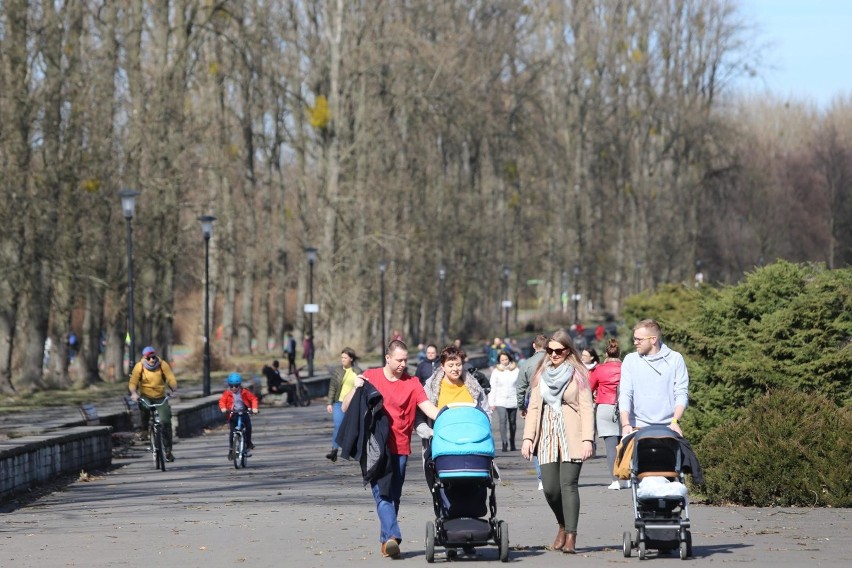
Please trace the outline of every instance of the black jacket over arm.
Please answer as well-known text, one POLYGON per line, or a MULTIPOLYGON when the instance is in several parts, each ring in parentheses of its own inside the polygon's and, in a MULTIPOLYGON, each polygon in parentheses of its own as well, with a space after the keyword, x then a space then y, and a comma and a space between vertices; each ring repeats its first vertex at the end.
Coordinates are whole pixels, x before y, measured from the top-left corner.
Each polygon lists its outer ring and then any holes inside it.
POLYGON ((383 408, 383 397, 375 387, 366 381, 363 386, 356 389, 344 416, 336 441, 341 448, 341 458, 349 460, 358 460, 361 466, 364 484, 375 483, 379 486, 380 493, 384 496, 389 495, 390 484, 392 472, 387 444, 390 433, 389 420, 383 408))

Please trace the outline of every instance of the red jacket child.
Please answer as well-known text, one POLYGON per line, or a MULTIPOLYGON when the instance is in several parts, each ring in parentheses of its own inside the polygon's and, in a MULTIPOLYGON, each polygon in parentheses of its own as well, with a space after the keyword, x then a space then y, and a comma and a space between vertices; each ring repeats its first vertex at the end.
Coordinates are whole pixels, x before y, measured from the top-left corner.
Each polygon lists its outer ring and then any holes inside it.
MULTIPOLYGON (((232 373, 227 380, 228 389, 223 392, 219 400, 219 409, 228 416, 230 426, 229 445, 230 449, 240 410, 246 410, 242 417, 245 428, 245 436, 246 446, 250 449, 254 449, 251 439, 252 428, 250 414, 258 412, 258 398, 251 392, 242 388, 242 377, 237 373, 232 373)), ((230 461, 234 458, 232 449, 227 456, 230 461)))

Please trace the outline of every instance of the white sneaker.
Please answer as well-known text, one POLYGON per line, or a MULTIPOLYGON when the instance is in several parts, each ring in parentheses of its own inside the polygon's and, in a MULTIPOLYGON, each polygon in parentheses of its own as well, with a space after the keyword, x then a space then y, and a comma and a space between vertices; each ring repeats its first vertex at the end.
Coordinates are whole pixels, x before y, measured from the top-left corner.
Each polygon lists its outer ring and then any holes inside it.
POLYGON ((620 482, 618 480, 614 480, 607 488, 607 489, 614 490, 618 490, 622 487, 621 486, 620 482))
POLYGON ((623 480, 619 482, 620 484, 620 488, 624 489, 629 488, 631 488, 631 481, 629 480, 623 480))
POLYGON ((538 490, 543 490, 543 487, 542 482, 543 481, 539 480, 538 485, 538 490))

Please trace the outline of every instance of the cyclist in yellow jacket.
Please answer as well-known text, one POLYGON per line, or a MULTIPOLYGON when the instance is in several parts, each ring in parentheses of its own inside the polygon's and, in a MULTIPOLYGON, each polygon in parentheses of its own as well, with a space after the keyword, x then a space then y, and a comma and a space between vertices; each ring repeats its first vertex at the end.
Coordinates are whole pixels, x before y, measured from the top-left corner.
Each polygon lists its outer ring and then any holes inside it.
MULTIPOLYGON (((151 346, 146 346, 142 352, 142 359, 133 367, 128 386, 131 398, 135 403, 141 398, 150 404, 159 404, 166 398, 166 385, 170 388, 173 394, 177 394, 177 384, 175 376, 169 364, 157 356, 155 349, 151 346)), ((167 401, 159 410, 159 413, 163 427, 163 439, 166 451, 166 460, 171 462, 175 459, 172 452, 172 438, 171 409, 167 401)), ((142 415, 142 423, 147 424, 149 420, 149 411, 146 406, 139 404, 142 415)))

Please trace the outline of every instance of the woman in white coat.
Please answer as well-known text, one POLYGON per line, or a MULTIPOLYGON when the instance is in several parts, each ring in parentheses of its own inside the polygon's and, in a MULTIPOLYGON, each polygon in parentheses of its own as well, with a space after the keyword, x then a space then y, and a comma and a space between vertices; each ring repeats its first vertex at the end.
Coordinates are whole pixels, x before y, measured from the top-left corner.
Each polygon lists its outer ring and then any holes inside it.
POLYGON ((516 451, 515 441, 516 429, 517 401, 517 385, 519 374, 519 370, 512 357, 508 352, 500 352, 498 362, 491 374, 490 381, 489 405, 499 418, 502 451, 516 451))

